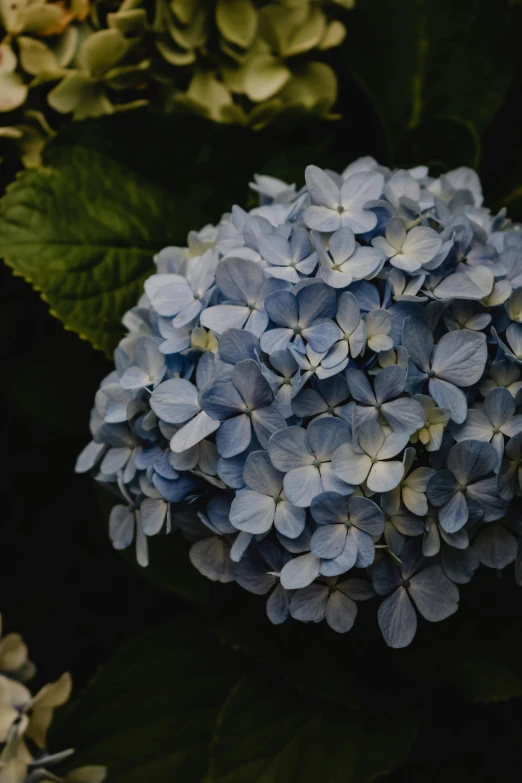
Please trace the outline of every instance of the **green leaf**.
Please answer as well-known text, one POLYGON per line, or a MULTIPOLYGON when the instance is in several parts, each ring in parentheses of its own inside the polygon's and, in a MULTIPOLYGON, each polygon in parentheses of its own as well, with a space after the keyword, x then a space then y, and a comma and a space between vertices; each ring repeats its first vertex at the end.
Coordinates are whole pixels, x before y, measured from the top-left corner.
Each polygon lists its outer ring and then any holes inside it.
MULTIPOLYGON (((109 354, 123 334, 121 319, 126 310, 138 303, 144 279, 153 272, 153 255, 167 245, 185 245, 188 231, 200 229, 208 221, 215 221, 236 202, 244 202, 248 190, 249 168, 229 166, 231 148, 245 147, 246 130, 222 131, 203 121, 164 117, 144 111, 132 113, 132 134, 128 134, 129 117, 122 115, 95 121, 73 123, 45 147, 42 169, 22 172, 0 202, 0 255, 15 272, 30 281, 65 325, 109 354)), ((252 162, 252 171, 260 164, 252 162)))
POLYGON ((412 166, 417 165, 427 165, 430 169, 430 174, 434 176, 449 169, 464 165, 477 168, 479 164, 481 147, 479 134, 471 123, 455 118, 443 118, 428 122, 424 122, 408 131, 403 135, 397 147, 395 158, 400 165, 412 166))
POLYGON ((64 321, 65 325, 107 352, 113 348, 122 332, 120 321, 125 311, 137 303, 145 277, 152 272, 152 256, 164 246, 180 240, 182 235, 177 217, 186 213, 180 199, 135 174, 106 155, 80 146, 71 148, 51 145, 44 157, 45 169, 25 171, 8 189, 0 204, 0 253, 16 273, 24 276, 50 305, 52 313, 64 321))
POLYGON ((221 712, 213 742, 210 747, 210 768, 205 783, 316 783, 323 780, 329 783, 359 783, 374 780, 400 766, 407 759, 417 732, 414 721, 396 719, 388 725, 378 725, 374 720, 366 722, 354 720, 342 712, 327 712, 278 690, 271 692, 242 678, 232 691, 221 712))
POLYGON ((470 700, 476 703, 504 702, 509 700, 522 698, 522 679, 513 672, 505 662, 491 658, 466 658, 458 664, 458 682, 470 700))
POLYGON ((108 783, 144 783, 148 781, 199 783, 207 771, 207 749, 221 705, 237 676, 232 670, 236 664, 231 653, 221 650, 209 635, 190 627, 178 616, 176 624, 152 631, 125 644, 100 671, 85 693, 56 719, 57 724, 51 736, 52 748, 74 747, 77 751, 71 761, 71 768, 101 762, 109 768, 108 783))
POLYGON ((350 45, 346 50, 352 72, 369 95, 386 131, 391 159, 402 133, 417 127, 423 122, 444 117, 456 117, 471 123, 480 134, 486 128, 501 106, 512 78, 514 46, 510 45, 509 14, 494 0, 440 0, 435 3, 430 0, 402 0, 396 3, 385 0, 368 0, 358 4, 352 18, 350 45))

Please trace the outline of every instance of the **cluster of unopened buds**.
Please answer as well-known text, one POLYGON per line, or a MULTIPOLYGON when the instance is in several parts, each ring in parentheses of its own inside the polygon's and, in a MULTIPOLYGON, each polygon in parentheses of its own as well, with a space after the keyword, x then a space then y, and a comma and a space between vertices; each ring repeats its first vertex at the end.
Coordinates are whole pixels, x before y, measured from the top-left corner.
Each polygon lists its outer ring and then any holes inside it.
POLYGON ((267 595, 267 614, 274 624, 291 617, 306 622, 326 621, 335 631, 347 632, 355 622, 358 601, 379 597, 378 622, 388 645, 407 646, 415 635, 418 614, 429 621, 440 621, 457 611, 460 585, 469 581, 480 564, 498 570, 515 563, 517 581, 522 584, 521 523, 511 501, 521 493, 522 427, 522 238, 521 227, 485 209, 477 173, 464 167, 433 179, 425 166, 392 172, 371 158, 361 158, 339 173, 308 166, 303 189, 263 175, 254 178, 261 205, 247 212, 235 205, 218 225, 189 233, 187 248, 167 247, 156 256, 157 272, 146 281, 144 295, 123 320, 128 332, 115 352, 115 370, 100 384, 91 418, 92 441, 78 459, 78 471, 92 470, 99 481, 113 488, 123 501, 112 509, 109 534, 117 550, 135 544, 139 564, 148 565, 147 538, 179 528, 191 542, 190 560, 210 580, 237 583, 253 593, 267 595))

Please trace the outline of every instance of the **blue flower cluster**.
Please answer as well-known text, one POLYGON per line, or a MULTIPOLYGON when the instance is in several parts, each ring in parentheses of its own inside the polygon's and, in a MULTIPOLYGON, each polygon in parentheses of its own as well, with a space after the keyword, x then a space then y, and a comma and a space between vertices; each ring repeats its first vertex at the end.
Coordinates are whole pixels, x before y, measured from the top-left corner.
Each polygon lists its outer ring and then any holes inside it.
POLYGON ((305 622, 325 621, 338 633, 351 629, 359 601, 382 595, 377 618, 387 645, 405 647, 414 638, 418 614, 433 623, 457 611, 460 584, 469 582, 480 563, 499 570, 515 561, 517 582, 522 582, 522 523, 509 506, 522 490, 522 308, 522 227, 483 207, 481 185, 475 172, 463 167, 433 179, 425 167, 391 171, 368 157, 355 160, 340 174, 309 165, 303 189, 260 175, 252 185, 262 204, 248 212, 236 206, 216 226, 189 233, 187 248, 167 247, 156 256, 157 272, 146 281, 144 295, 123 320, 128 332, 115 352, 115 370, 100 385, 91 419, 92 441, 78 459, 77 471, 93 470, 98 480, 114 488, 124 502, 112 510, 109 534, 117 550, 135 544, 139 564, 148 565, 148 537, 180 528, 191 543, 190 559, 211 580, 237 583, 253 593, 267 595, 267 616, 276 624, 290 616, 305 622))

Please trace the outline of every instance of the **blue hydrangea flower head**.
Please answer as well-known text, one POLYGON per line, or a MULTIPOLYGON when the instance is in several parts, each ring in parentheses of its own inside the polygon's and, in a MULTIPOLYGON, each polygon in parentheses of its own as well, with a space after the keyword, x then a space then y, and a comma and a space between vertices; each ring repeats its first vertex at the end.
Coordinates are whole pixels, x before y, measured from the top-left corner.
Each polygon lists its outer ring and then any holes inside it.
POLYGON ((339 173, 308 165, 302 189, 267 176, 253 178, 261 204, 247 211, 236 205, 215 225, 189 231, 186 247, 168 247, 155 256, 156 272, 145 282, 144 295, 123 320, 127 333, 114 353, 114 370, 100 383, 90 421, 92 439, 77 460, 77 472, 90 472, 120 498, 110 516, 109 535, 116 549, 134 546, 140 566, 149 564, 148 538, 158 535, 180 535, 189 541, 192 564, 212 582, 235 582, 248 591, 265 597, 269 621, 325 622, 339 634, 351 630, 360 600, 380 601, 377 617, 385 642, 394 648, 409 645, 421 619, 438 623, 458 609, 458 585, 469 582, 478 568, 514 568, 521 584, 522 521, 514 506, 522 491, 522 228, 486 209, 478 175, 464 166, 434 178, 424 166, 393 171, 364 156, 339 173))

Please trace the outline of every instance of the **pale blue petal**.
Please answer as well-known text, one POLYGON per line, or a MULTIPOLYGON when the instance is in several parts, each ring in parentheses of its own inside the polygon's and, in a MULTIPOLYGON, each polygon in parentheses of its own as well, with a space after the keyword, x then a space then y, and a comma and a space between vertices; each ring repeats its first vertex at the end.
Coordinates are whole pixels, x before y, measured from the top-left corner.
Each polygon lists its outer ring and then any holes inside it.
POLYGON ((275 625, 283 624, 288 617, 290 609, 289 598, 289 593, 280 585, 278 584, 267 600, 266 609, 267 616, 271 623, 275 625))
MULTIPOLYGON (((457 442, 465 440, 476 440, 489 442, 493 434, 493 427, 489 419, 482 410, 474 409, 468 411, 467 417, 463 424, 458 425, 451 427, 451 433, 457 442)), ((511 397, 510 392, 506 393, 511 397)))
POLYGON ((358 439, 360 448, 370 457, 375 458, 384 444, 385 442, 385 435, 381 426, 374 420, 365 420, 360 426, 358 430, 358 439))
POLYGON ((438 622, 445 619, 456 612, 458 608, 459 593, 456 585, 447 578, 441 567, 436 565, 428 567, 412 577, 409 589, 409 593, 421 615, 430 622, 438 622))
POLYGON ((101 473, 107 475, 114 475, 124 468, 131 455, 131 449, 127 447, 113 447, 108 450, 101 463, 100 468, 101 473))
POLYGON ((219 352, 220 358, 224 361, 234 365, 243 360, 248 359, 256 359, 259 352, 259 339, 250 332, 239 329, 230 329, 223 333, 219 341, 219 352))
POLYGON ((449 533, 454 533, 460 530, 465 525, 468 520, 469 512, 463 492, 457 491, 450 500, 440 507, 439 512, 439 521, 442 528, 449 533))
POLYGON ((232 545, 230 552, 230 557, 233 562, 236 563, 240 562, 253 539, 253 535, 243 532, 239 532, 236 537, 232 545))
POLYGON ((91 441, 83 450, 77 459, 75 467, 75 472, 80 473, 86 472, 92 469, 103 455, 107 448, 106 443, 98 443, 91 441))
POLYGON ((318 282, 300 289, 296 296, 299 308, 299 325, 303 327, 309 326, 316 320, 320 318, 334 318, 337 308, 337 303, 335 291, 324 283, 318 282))
POLYGON ((191 548, 189 554, 190 560, 197 570, 210 580, 224 583, 228 583, 235 580, 232 571, 232 562, 230 558, 230 546, 223 538, 211 537, 195 543, 191 548))
POLYGON ((348 508, 350 516, 350 520, 356 527, 372 536, 380 536, 384 530, 384 516, 378 505, 371 500, 365 497, 355 496, 348 499, 348 508))
POLYGON ((306 521, 306 512, 304 508, 298 508, 285 500, 281 500, 276 506, 274 521, 274 526, 279 533, 289 539, 296 539, 301 535, 304 529, 306 521))
POLYGON ((482 564, 490 568, 499 569, 503 569, 515 560, 517 553, 517 540, 512 534, 501 525, 493 524, 484 528, 477 536, 473 544, 473 548, 482 564))
POLYGON ((236 529, 256 535, 263 534, 269 531, 273 524, 276 505, 274 499, 266 495, 246 489, 237 493, 232 503, 230 511, 230 520, 236 529))
POLYGON ((378 595, 387 595, 397 588, 401 582, 401 575, 397 567, 390 557, 387 556, 376 562, 371 571, 373 588, 378 595))
POLYGON ((335 631, 339 633, 344 633, 349 631, 354 624, 357 613, 357 606, 354 601, 339 590, 335 590, 330 596, 327 603, 325 613, 325 618, 329 626, 335 631))
POLYGON ((282 568, 280 576, 282 586, 286 589, 298 589, 308 587, 320 573, 320 560, 310 553, 296 557, 291 560, 282 568))
POLYGON ((450 449, 447 459, 447 466, 453 473, 460 484, 470 484, 492 472, 496 466, 497 456, 494 448, 490 445, 482 442, 474 441, 465 441, 455 445, 450 449))
POLYGON ((310 545, 311 552, 318 557, 331 559, 337 557, 344 551, 347 533, 345 526, 341 524, 332 524, 319 527, 313 534, 311 538, 310 545))
POLYGON ((356 247, 355 237, 353 231, 349 228, 341 228, 334 233, 329 239, 328 248, 335 262, 338 263, 345 260, 351 256, 356 247))
POLYGON ((476 553, 470 548, 463 550, 459 550, 452 547, 443 545, 441 552, 441 564, 444 571, 450 580, 458 584, 465 584, 470 581, 479 565, 479 559, 476 553))
POLYGON ((339 328, 331 319, 318 319, 313 323, 302 331, 302 336, 311 346, 314 351, 321 353, 326 353, 341 336, 339 328))
POLYGON ((314 459, 308 447, 306 439, 306 431, 300 427, 293 426, 277 432, 271 436, 268 446, 268 452, 273 465, 278 469, 284 472, 307 465, 311 465, 314 459))
POLYGON ((217 372, 220 364, 216 359, 213 353, 207 351, 201 356, 197 365, 196 374, 196 382, 197 388, 201 391, 214 380, 217 380, 217 372))
POLYGON ((159 533, 165 521, 168 508, 168 504, 164 501, 160 499, 145 498, 142 502, 139 510, 141 527, 144 533, 149 536, 159 533))
POLYGON ((482 521, 489 522, 502 518, 507 513, 508 505, 497 493, 497 479, 494 475, 468 486, 467 494, 469 500, 477 504, 482 514, 482 521))
POLYGON ((231 534, 236 532, 235 528, 230 522, 229 517, 230 513, 231 501, 229 497, 221 495, 215 497, 210 500, 207 506, 207 517, 198 511, 198 515, 201 521, 214 533, 221 535, 231 534))
POLYGON ((324 461, 331 460, 336 450, 343 444, 350 440, 350 430, 346 423, 335 418, 326 418, 316 419, 309 424, 307 431, 307 438, 310 450, 319 460, 324 461))
POLYGON ((109 533, 114 549, 121 550, 125 549, 131 545, 134 538, 135 518, 133 513, 128 506, 121 505, 117 505, 112 508, 109 519, 109 533))
MULTIPOLYGON (((349 535, 345 537, 344 548, 340 555, 331 559, 323 559, 321 562, 321 575, 329 577, 338 576, 345 573, 354 567, 357 559, 358 551, 357 543, 354 536, 349 535)), ((319 530, 324 530, 324 527, 319 530)))
POLYGON ((221 260, 216 269, 216 282, 219 289, 226 298, 233 301, 243 302, 247 304, 256 300, 265 280, 262 268, 256 262, 244 259, 228 259, 221 260))
POLYGON ((371 405, 375 405, 377 401, 368 379, 364 373, 357 369, 348 369, 346 373, 346 377, 349 389, 352 396, 357 402, 371 405))
POLYGON ((312 584, 302 589, 296 591, 292 596, 290 604, 290 613, 293 618, 302 622, 310 622, 317 623, 322 621, 325 616, 325 612, 329 595, 329 589, 327 586, 318 584, 312 584))
POLYGON ((263 310, 253 309, 255 310, 249 311, 249 315, 244 325, 244 329, 252 332, 255 336, 260 337, 267 327, 269 320, 267 313, 263 310))
POLYGON ((443 335, 435 349, 432 365, 432 369, 438 378, 462 387, 467 387, 479 381, 484 371, 487 359, 487 346, 484 334, 468 330, 456 330, 443 335))
POLYGON ((337 450, 332 459, 332 470, 335 476, 348 483, 356 486, 362 484, 366 479, 372 465, 371 459, 368 455, 359 453, 354 450, 350 443, 346 443, 337 450))
POLYGON ((196 488, 196 482, 190 476, 185 475, 175 480, 167 480, 155 472, 152 480, 155 487, 164 499, 172 503, 180 503, 196 488))
POLYGON ((378 612, 378 621, 379 627, 388 646, 397 649, 403 648, 409 645, 415 636, 417 625, 416 613, 405 589, 400 587, 381 603, 378 612))
POLYGON ((220 304, 208 308, 201 313, 200 320, 201 325, 213 331, 216 335, 220 336, 227 330, 233 328, 241 329, 249 317, 251 312, 248 307, 240 305, 224 304, 220 304))
POLYGON ((292 407, 294 414, 301 418, 305 418, 324 413, 328 410, 328 405, 318 391, 311 389, 305 389, 295 396, 292 402, 292 407))
POLYGON ((314 497, 323 491, 323 486, 319 469, 311 465, 291 469, 285 476, 284 483, 284 491, 289 501, 294 505, 304 508, 309 507, 314 497))
POLYGON ((516 408, 515 402, 510 392, 504 388, 497 388, 490 392, 486 398, 484 405, 484 412, 494 428, 499 428, 510 419, 514 415, 516 408))
POLYGON ((220 455, 225 458, 233 457, 241 453, 247 449, 251 440, 251 425, 250 418, 244 414, 233 417, 222 422, 220 427, 217 431, 216 438, 216 444, 220 455))
POLYGON ((331 462, 321 463, 320 470, 323 492, 335 492, 345 496, 351 494, 355 489, 355 485, 351 483, 348 483, 338 477, 333 471, 331 462))
POLYGON ((339 189, 331 177, 324 171, 318 167, 313 165, 308 165, 305 170, 306 185, 311 198, 316 203, 322 205, 331 209, 336 210, 340 202, 339 200, 340 196, 339 189))
POLYGON ((139 367, 134 365, 126 369, 120 379, 120 383, 123 389, 128 390, 136 390, 147 386, 152 382, 147 373, 139 367))
POLYGON ((201 411, 195 417, 175 433, 170 442, 170 447, 173 452, 177 453, 181 453, 193 447, 218 429, 221 422, 211 418, 205 411, 201 411))
POLYGON ((263 375, 257 362, 251 359, 247 359, 239 362, 234 368, 231 378, 232 383, 240 395, 246 405, 252 410, 256 410, 262 408, 271 404, 273 400, 273 393, 267 380, 263 375))
POLYGON ((293 330, 288 328, 275 328, 262 333, 260 345, 262 350, 272 356, 275 353, 284 352, 293 338, 294 334, 293 330))
POLYGON ((253 428, 256 436, 260 444, 264 449, 268 448, 269 439, 273 434, 286 427, 286 422, 284 417, 279 408, 277 402, 266 407, 255 410, 251 416, 253 428))
POLYGON ((283 487, 283 482, 284 474, 277 470, 272 464, 267 451, 253 451, 246 459, 243 475, 245 484, 253 491, 274 497, 280 494, 283 487))
POLYGON ((431 331, 427 325, 419 319, 411 316, 405 319, 402 332, 402 345, 408 352, 409 357, 419 370, 425 373, 429 372, 430 368, 431 355, 433 348, 433 336, 431 331))
POLYGON ((265 310, 272 321, 279 326, 291 328, 297 325, 298 321, 298 303, 296 297, 289 291, 277 291, 267 296, 265 300, 265 310))
POLYGON ((392 365, 383 369, 376 375, 374 383, 375 391, 375 398, 378 403, 384 403, 397 397, 404 392, 406 384, 406 371, 402 368, 396 365, 392 365))
MULTIPOLYGON (((208 415, 217 420, 224 419, 245 409, 245 404, 235 387, 231 382, 225 381, 216 383, 204 390, 199 397, 199 403, 203 409, 208 415)), ((160 389, 169 382, 166 382, 159 387, 160 389)))
POLYGON ((168 423, 179 424, 185 423, 200 411, 197 388, 190 382, 180 378, 174 378, 163 382, 155 389, 150 397, 150 404, 152 409, 160 419, 168 423))
POLYGON ((341 218, 338 212, 323 206, 311 206, 306 209, 303 215, 303 220, 308 227, 319 232, 331 232, 341 227, 341 218))
MULTIPOLYGON (((402 398, 385 403, 381 409, 381 413, 388 424, 393 431, 399 433, 407 433, 411 435, 421 428, 424 424, 426 418, 424 410, 420 404, 411 398, 402 398)), ((376 381, 386 371, 384 370, 378 373, 376 381)))
MULTIPOLYGON (((343 524, 348 521, 349 512, 347 498, 335 492, 324 492, 313 499, 310 510, 313 519, 319 525, 343 524)), ((353 508, 358 509, 357 505, 353 508)))
POLYGON ((400 482, 404 474, 404 466, 402 462, 392 461, 384 461, 373 464, 369 472, 367 480, 368 488, 374 492, 387 492, 395 488, 400 482))
POLYGON ((440 408, 447 408, 450 412, 452 421, 458 424, 463 423, 466 419, 468 411, 466 398, 462 391, 452 384, 446 381, 436 378, 430 378, 429 383, 429 390, 430 394, 440 408))
POLYGON ((375 556, 375 547, 371 536, 355 527, 349 529, 349 537, 355 540, 357 548, 357 558, 355 562, 355 567, 360 568, 367 568, 373 563, 375 556))
POLYGON ((273 368, 283 376, 283 377, 288 378, 292 377, 297 370, 298 366, 293 357, 289 351, 277 351, 270 355, 270 362, 273 368))

